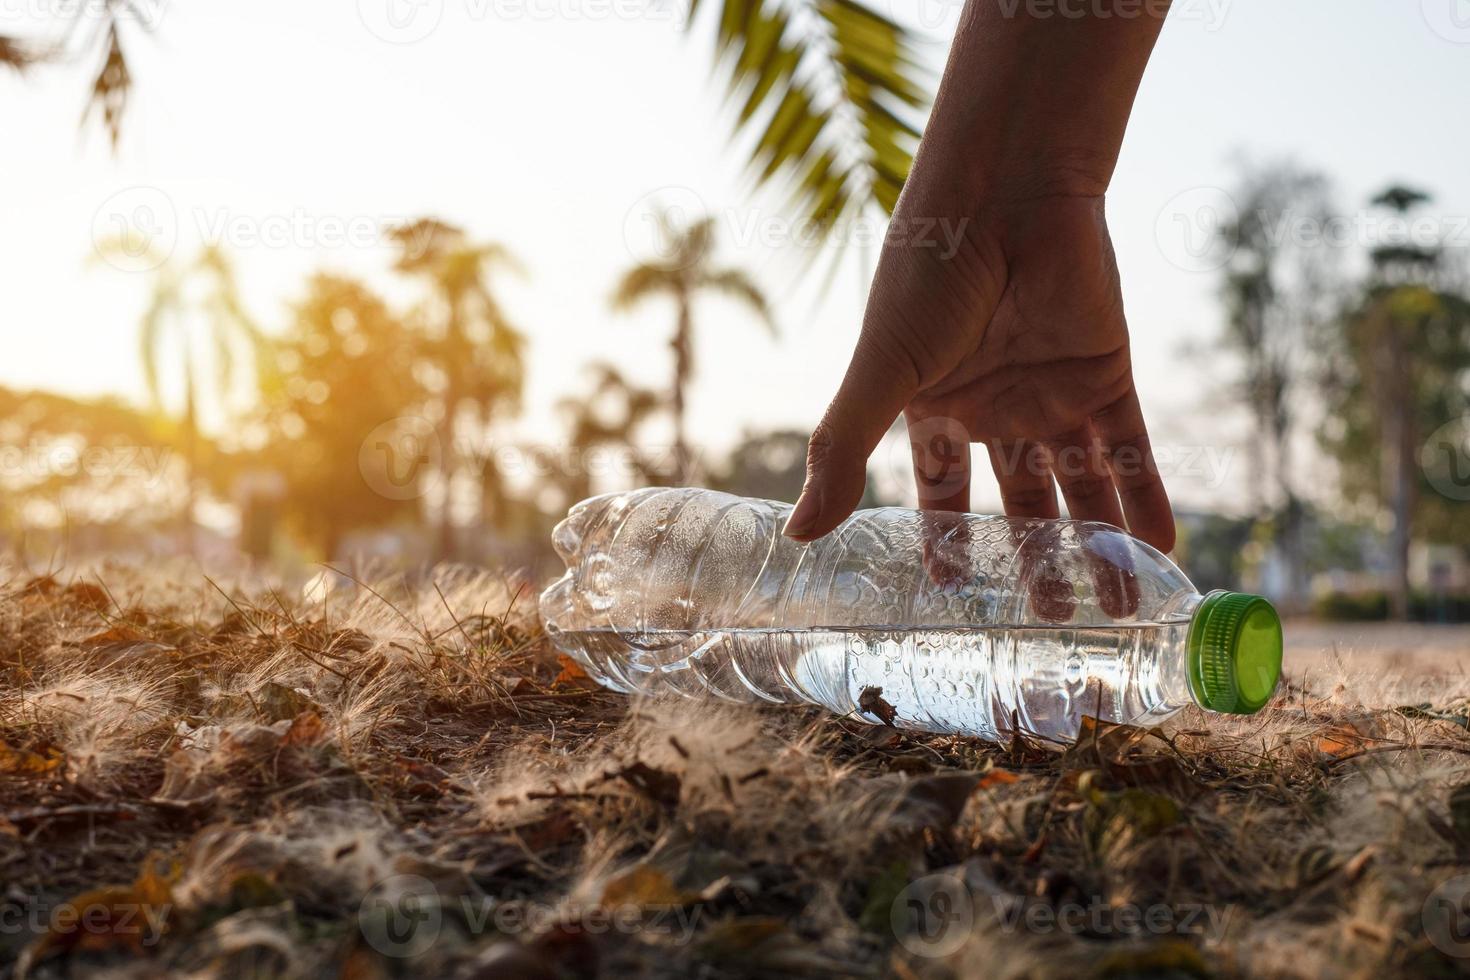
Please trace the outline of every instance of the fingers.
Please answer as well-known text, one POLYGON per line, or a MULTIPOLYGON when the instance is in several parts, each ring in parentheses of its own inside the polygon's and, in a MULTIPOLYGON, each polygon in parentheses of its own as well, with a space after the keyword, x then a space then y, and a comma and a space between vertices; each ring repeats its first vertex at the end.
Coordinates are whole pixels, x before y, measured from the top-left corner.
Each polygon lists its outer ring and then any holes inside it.
POLYGON ((991 465, 998 482, 1004 511, 1009 516, 1019 518, 1054 519, 1059 516, 1059 512, 1051 470, 1045 451, 1039 444, 1022 440, 1008 441, 992 440, 986 443, 991 465))
POLYGON ((782 533, 797 541, 811 541, 831 531, 855 509, 865 489, 867 460, 883 435, 917 390, 917 377, 911 366, 907 367, 860 340, 841 386, 809 442, 806 483, 782 533))
POLYGON ((944 589, 957 588, 970 576, 969 531, 962 515, 968 511, 971 469, 969 432, 957 419, 939 415, 924 416, 910 408, 905 414, 924 542, 923 564, 932 582, 944 589))
POLYGON ((1097 521, 1124 527, 1124 518, 1112 477, 1097 439, 1090 426, 1085 424, 1050 441, 1047 446, 1052 471, 1068 507, 1070 518, 1082 521, 1097 521))
POLYGON ((1060 623, 1070 619, 1077 608, 1072 588, 1056 563, 1053 548, 1057 528, 1020 523, 1020 520, 1046 520, 1058 518, 1059 513, 1054 484, 1046 452, 1040 444, 1021 440, 1009 441, 992 440, 986 443, 991 465, 998 482, 1005 513, 1018 521, 1012 523, 1010 533, 1012 545, 1020 555, 1022 574, 1032 613, 1043 622, 1060 623))
POLYGON ((1111 474, 1131 533, 1165 553, 1171 551, 1175 542, 1175 525, 1169 501, 1152 452, 1136 391, 1130 386, 1128 392, 1115 403, 1093 417, 1093 423, 1107 467, 1111 474))
POLYGON ((969 510, 971 469, 969 432, 958 420, 944 416, 920 416, 909 412, 906 417, 919 509, 930 511, 965 512, 969 510))
MULTIPOLYGON (((1102 522, 1120 528, 1124 527, 1124 517, 1114 482, 1101 445, 1091 426, 1087 425, 1066 433, 1048 446, 1054 474, 1068 505, 1069 514, 1073 520, 1102 522)), ((1086 559, 1100 605, 1108 615, 1121 618, 1132 615, 1138 606, 1139 589, 1131 560, 1117 561, 1088 549, 1086 559)))

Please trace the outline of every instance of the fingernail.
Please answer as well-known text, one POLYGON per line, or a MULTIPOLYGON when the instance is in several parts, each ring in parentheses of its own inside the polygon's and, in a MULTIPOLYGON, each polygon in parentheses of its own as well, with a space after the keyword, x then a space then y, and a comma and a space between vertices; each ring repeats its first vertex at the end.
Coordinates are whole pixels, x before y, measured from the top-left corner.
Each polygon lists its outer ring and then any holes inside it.
POLYGON ((782 530, 783 535, 798 540, 802 539, 810 534, 820 513, 820 502, 817 494, 809 491, 804 491, 799 499, 782 530))

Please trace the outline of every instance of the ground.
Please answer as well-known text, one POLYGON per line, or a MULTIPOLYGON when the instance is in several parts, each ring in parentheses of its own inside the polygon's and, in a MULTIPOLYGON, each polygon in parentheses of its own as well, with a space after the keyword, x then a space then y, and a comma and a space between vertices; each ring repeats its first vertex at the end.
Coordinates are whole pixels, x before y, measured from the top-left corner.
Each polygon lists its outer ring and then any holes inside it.
POLYGON ((11 574, 0 607, 0 976, 560 977, 617 976, 1316 976, 1453 975, 1470 967, 1470 690, 1453 649, 1395 677, 1391 658, 1359 658, 1298 628, 1278 701, 1252 719, 1188 714, 1166 732, 1093 724, 1074 748, 909 734, 807 711, 635 702, 598 690, 546 645, 535 623, 533 590, 484 573, 447 569, 416 585, 363 573, 310 592, 207 580, 196 572, 103 568, 76 575, 11 574))

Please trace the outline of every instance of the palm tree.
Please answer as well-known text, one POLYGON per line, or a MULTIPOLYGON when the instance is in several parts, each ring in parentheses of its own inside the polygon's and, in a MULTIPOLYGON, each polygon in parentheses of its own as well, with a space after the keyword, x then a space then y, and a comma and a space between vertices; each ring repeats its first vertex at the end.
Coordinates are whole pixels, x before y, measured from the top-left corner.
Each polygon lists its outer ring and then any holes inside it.
MULTIPOLYGON (((151 298, 140 326, 140 354, 150 398, 158 409, 164 404, 162 378, 165 372, 179 371, 184 385, 182 438, 185 464, 185 496, 181 518, 187 534, 192 527, 200 443, 199 415, 201 400, 212 392, 217 408, 228 415, 235 395, 242 394, 239 364, 247 358, 256 377, 269 376, 272 360, 267 340, 242 306, 232 264, 220 248, 207 245, 193 262, 182 266, 159 261, 151 298), (204 379, 211 369, 214 375, 212 384, 204 379)), ((102 258, 117 252, 136 262, 139 257, 136 242, 120 240, 103 247, 102 258)))
POLYGON ((593 486, 592 474, 588 468, 591 453, 604 447, 627 449, 629 461, 644 481, 661 481, 668 476, 658 468, 657 461, 644 456, 639 445, 640 431, 645 422, 664 407, 665 399, 661 394, 629 382, 609 363, 596 363, 588 367, 594 381, 587 396, 564 398, 558 404, 558 409, 568 420, 568 444, 576 455, 568 469, 559 474, 568 507, 592 494, 593 486))
MULTIPOLYGON (((490 272, 497 268, 523 271, 515 257, 502 244, 473 244, 461 228, 430 218, 423 218, 394 230, 393 237, 401 251, 395 269, 426 281, 433 299, 423 312, 426 321, 425 358, 438 378, 440 408, 441 476, 444 488, 438 531, 438 553, 441 560, 455 557, 456 541, 452 511, 452 487, 461 462, 458 443, 462 413, 472 413, 471 422, 483 433, 499 411, 518 409, 525 376, 525 336, 511 324, 490 288, 490 272)), ((481 513, 487 501, 501 498, 498 475, 487 465, 480 475, 481 513)))
POLYGON ((659 225, 669 245, 667 258, 641 262, 626 273, 614 291, 611 302, 614 309, 623 313, 651 297, 662 296, 672 299, 676 309, 676 324, 670 343, 675 358, 670 399, 674 424, 675 475, 681 483, 687 481, 690 471, 686 432, 687 389, 693 374, 693 308, 696 296, 710 291, 733 298, 754 312, 773 337, 777 333, 769 304, 763 292, 742 269, 713 267, 714 221, 708 216, 680 228, 666 211, 659 216, 659 225))

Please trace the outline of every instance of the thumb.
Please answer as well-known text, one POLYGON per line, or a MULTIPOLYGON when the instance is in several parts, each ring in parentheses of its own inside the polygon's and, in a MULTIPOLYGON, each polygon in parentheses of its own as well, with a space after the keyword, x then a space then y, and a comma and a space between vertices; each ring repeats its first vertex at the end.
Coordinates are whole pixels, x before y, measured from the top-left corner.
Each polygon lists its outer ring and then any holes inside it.
POLYGON ((806 479, 802 493, 782 532, 797 541, 810 541, 825 535, 852 513, 862 497, 866 482, 866 462, 879 441, 917 390, 917 373, 907 360, 883 355, 866 337, 861 339, 837 393, 809 441, 806 479))

